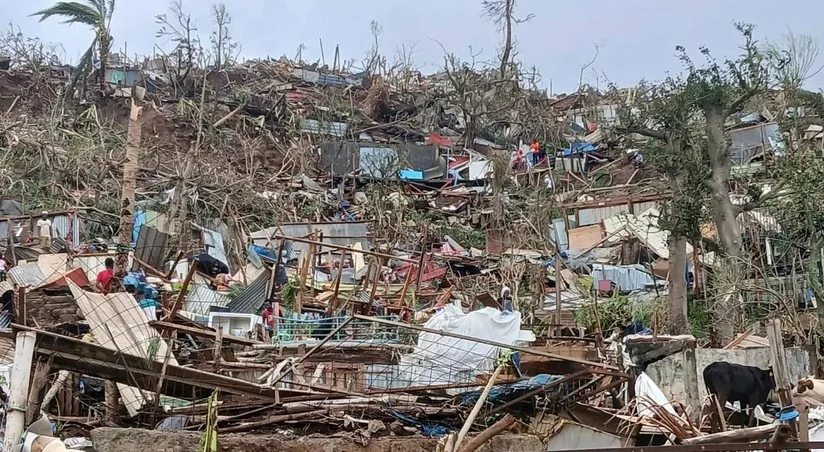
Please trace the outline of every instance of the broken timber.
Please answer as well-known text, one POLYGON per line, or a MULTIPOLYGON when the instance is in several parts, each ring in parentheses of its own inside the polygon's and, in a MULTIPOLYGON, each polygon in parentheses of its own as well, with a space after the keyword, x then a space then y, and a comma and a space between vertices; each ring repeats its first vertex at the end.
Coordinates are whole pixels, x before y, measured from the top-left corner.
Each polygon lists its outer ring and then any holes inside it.
MULTIPOLYGON (((53 356, 52 366, 57 369, 79 372, 131 386, 135 385, 142 389, 153 393, 157 391, 157 383, 162 374, 164 379, 160 393, 170 396, 189 399, 195 394, 201 397, 212 393, 215 388, 228 393, 275 400, 276 391, 280 390, 280 396, 285 397, 306 395, 310 392, 291 389, 280 389, 256 384, 234 378, 181 366, 167 365, 164 374, 163 363, 154 361, 149 362, 145 359, 72 338, 19 325, 11 325, 15 331, 31 331, 37 334, 35 353, 45 357, 53 356)), ((320 392, 318 396, 329 395, 320 392)))

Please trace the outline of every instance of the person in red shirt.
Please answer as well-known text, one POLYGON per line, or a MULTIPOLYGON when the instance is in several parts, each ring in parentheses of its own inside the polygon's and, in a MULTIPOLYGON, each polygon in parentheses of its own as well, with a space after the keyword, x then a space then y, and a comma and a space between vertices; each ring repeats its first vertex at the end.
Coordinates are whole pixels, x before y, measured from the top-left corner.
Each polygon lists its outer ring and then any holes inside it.
POLYGON ((265 308, 261 314, 264 324, 265 328, 271 331, 274 327, 275 317, 282 317, 282 309, 278 308, 278 312, 275 314, 275 301, 268 301, 265 308))
POLYGON ((112 258, 106 258, 105 263, 105 270, 98 273, 96 280, 96 288, 99 293, 107 294, 111 289, 112 281, 114 274, 114 262, 112 258))

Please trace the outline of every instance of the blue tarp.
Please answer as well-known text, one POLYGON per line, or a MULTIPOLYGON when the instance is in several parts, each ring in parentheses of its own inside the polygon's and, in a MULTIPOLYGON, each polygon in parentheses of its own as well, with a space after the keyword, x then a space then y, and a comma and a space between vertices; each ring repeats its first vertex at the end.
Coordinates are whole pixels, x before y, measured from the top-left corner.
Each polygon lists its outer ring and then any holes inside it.
POLYGON ((399 170, 399 178, 403 180, 423 180, 424 176, 423 172, 419 171, 411 170, 399 170))
MULTIPOLYGON (((525 380, 510 384, 493 386, 488 396, 488 402, 493 404, 502 403, 512 400, 530 391, 546 386, 564 378, 565 377, 561 375, 540 374, 525 380)), ((461 405, 474 405, 483 391, 478 390, 462 394, 458 396, 458 400, 461 405)), ((565 384, 560 384, 549 389, 549 392, 556 393, 565 390, 565 384)))
POLYGON ((419 429, 428 437, 443 437, 448 431, 446 427, 442 425, 434 423, 424 423, 419 421, 415 418, 399 412, 393 409, 389 412, 395 418, 404 423, 419 429))
POLYGON ((594 152, 597 147, 587 142, 577 142, 572 144, 569 148, 562 149, 561 154, 566 157, 576 154, 594 152))

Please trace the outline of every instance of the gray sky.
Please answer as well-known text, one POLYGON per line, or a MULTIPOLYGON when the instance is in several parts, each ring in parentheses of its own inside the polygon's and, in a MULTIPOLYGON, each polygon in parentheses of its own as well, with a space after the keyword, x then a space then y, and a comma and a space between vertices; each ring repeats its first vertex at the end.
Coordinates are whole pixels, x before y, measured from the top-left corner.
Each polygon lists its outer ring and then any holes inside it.
MULTIPOLYGON (((603 87, 606 79, 622 86, 634 85, 641 78, 656 80, 681 67, 673 55, 675 45, 684 45, 696 55, 698 46, 707 45, 718 57, 736 55, 741 40, 731 23, 741 21, 755 24, 758 39, 778 40, 791 28, 796 34, 808 34, 824 42, 824 29, 820 27, 824 4, 819 0, 689 0, 591 0, 584 2, 549 0, 519 0, 518 9, 522 17, 531 12, 535 16, 530 22, 518 25, 515 31, 521 60, 528 66, 537 65, 547 88, 551 85, 554 92, 568 92, 577 88, 580 68, 593 57, 596 44, 601 47, 596 61, 584 74, 584 82, 603 87)), ((343 58, 361 60, 371 44, 370 21, 375 19, 383 28, 379 47, 384 54, 393 55, 400 45, 415 45, 414 59, 424 73, 435 72, 441 63, 443 53, 438 43, 463 57, 468 57, 470 45, 475 51, 483 50, 483 59, 492 59, 500 42, 494 26, 482 16, 480 0, 224 0, 233 18, 233 35, 242 44, 242 58, 286 55, 293 57, 300 43, 305 45, 304 57, 320 58, 320 48, 318 38, 322 38, 327 62, 331 64, 335 43, 340 45, 343 58)), ((154 45, 169 49, 170 43, 156 38, 157 27, 154 16, 167 10, 168 0, 118 0, 113 22, 114 49, 127 49, 130 55, 151 53, 154 45)), ((28 15, 51 4, 52 0, 0 0, 0 17, 21 27, 24 34, 38 36, 45 41, 63 44, 68 61, 75 61, 88 45, 93 34, 83 25, 64 25, 54 18, 41 23, 28 15)), ((211 31, 210 0, 184 0, 184 8, 192 14, 204 43, 211 31)), ((808 88, 824 88, 823 72, 808 82, 808 88)))

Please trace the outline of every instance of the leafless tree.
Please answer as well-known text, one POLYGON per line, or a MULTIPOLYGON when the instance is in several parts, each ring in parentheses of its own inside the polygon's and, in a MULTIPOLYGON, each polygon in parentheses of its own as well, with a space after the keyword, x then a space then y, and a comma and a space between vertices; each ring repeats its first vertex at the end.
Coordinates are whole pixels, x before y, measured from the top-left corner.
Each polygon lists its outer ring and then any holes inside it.
POLYGON ((171 55, 164 58, 167 73, 171 75, 174 83, 179 86, 183 84, 191 71, 195 67, 202 52, 200 40, 190 14, 183 10, 182 0, 172 0, 169 9, 170 15, 162 14, 156 16, 156 22, 160 27, 157 33, 157 38, 168 38, 174 45, 171 55))
POLYGON ((503 33, 503 40, 502 49, 500 57, 500 78, 506 78, 508 68, 511 64, 511 60, 514 47, 513 24, 526 22, 532 19, 535 15, 531 14, 522 19, 516 18, 514 14, 516 6, 516 0, 483 0, 482 5, 485 16, 491 19, 498 28, 499 32, 503 33))
POLYGON ((239 45, 232 37, 230 28, 232 21, 232 16, 226 9, 225 4, 221 3, 213 6, 212 15, 215 28, 210 37, 211 46, 216 69, 218 70, 227 65, 233 64, 240 50, 239 45))

